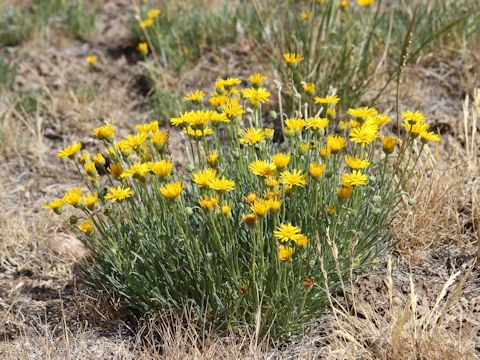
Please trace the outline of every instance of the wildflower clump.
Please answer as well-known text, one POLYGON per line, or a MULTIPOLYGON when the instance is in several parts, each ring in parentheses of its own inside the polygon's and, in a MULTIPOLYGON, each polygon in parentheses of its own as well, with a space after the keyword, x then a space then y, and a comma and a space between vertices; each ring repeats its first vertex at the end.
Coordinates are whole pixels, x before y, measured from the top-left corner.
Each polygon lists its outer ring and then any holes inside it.
MULTIPOLYGON (((61 217, 75 213, 72 230, 81 235, 92 251, 94 260, 87 271, 91 283, 118 295, 125 306, 143 314, 165 311, 183 312, 187 306, 200 325, 206 323, 218 330, 247 326, 275 337, 287 337, 303 330, 326 309, 328 291, 337 291, 342 279, 372 261, 378 253, 389 245, 390 231, 388 227, 402 194, 409 189, 410 176, 425 146, 439 140, 439 136, 430 130, 423 114, 406 111, 402 115, 403 125, 396 137, 388 132, 390 117, 373 108, 352 108, 340 117, 328 110, 342 100, 334 94, 317 97, 289 117, 275 118, 281 123, 267 124, 262 107, 270 100, 270 91, 261 87, 264 75, 255 73, 244 83, 253 87, 239 88, 242 81, 234 78, 220 79, 213 95, 197 90, 186 95, 185 100, 191 108, 169 121, 185 139, 188 164, 181 164, 169 154, 167 133, 159 129, 157 121, 136 125, 136 132, 119 139, 112 125, 106 124, 93 130, 92 135, 104 145, 102 151, 90 155, 78 142, 59 151, 58 156, 74 164, 84 180, 84 185, 70 189, 60 198, 43 206, 61 217), (283 142, 274 142, 272 127, 284 130, 283 142), (187 171, 177 172, 177 167, 186 167, 187 171)), ((301 61, 299 54, 286 54, 285 60, 290 64, 301 61)))

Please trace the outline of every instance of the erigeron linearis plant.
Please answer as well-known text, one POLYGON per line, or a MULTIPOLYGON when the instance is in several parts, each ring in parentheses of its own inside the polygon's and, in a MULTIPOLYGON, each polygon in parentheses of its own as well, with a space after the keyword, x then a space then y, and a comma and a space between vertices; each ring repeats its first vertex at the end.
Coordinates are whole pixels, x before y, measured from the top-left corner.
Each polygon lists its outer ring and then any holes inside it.
MULTIPOLYGON (((283 120, 285 142, 273 143, 274 130, 266 127, 262 107, 273 95, 261 85, 265 77, 254 73, 249 79, 250 87, 240 89, 241 80, 235 78, 219 79, 205 109, 204 91, 194 91, 185 97, 192 107, 169 122, 186 136, 191 164, 187 165, 188 176, 182 177, 174 169, 174 161, 169 154, 167 133, 159 129, 157 121, 136 126, 137 132, 122 139, 116 139, 114 126, 106 124, 94 130, 92 134, 104 144, 106 151, 92 155, 82 151, 80 142, 59 151, 59 157, 71 159, 84 180, 84 188, 75 188, 44 206, 65 217, 64 205, 72 205, 76 215, 70 219, 92 251, 94 260, 85 270, 93 286, 119 295, 124 305, 139 314, 152 314, 163 311, 183 311, 186 307, 198 323, 218 331, 245 326, 253 328, 259 334, 285 338, 300 332, 325 311, 328 300, 326 291, 336 292, 349 273, 372 262, 377 254, 389 245, 390 235, 388 227, 424 146, 430 141, 438 141, 439 137, 428 130, 422 113, 404 112, 403 135, 398 139, 389 135, 385 125, 392 119, 373 108, 351 108, 342 122, 330 109, 337 107, 340 100, 336 95, 327 95, 309 107, 306 98, 297 113, 283 120)), ((287 59, 298 55, 284 56, 290 68, 296 65, 287 59)))

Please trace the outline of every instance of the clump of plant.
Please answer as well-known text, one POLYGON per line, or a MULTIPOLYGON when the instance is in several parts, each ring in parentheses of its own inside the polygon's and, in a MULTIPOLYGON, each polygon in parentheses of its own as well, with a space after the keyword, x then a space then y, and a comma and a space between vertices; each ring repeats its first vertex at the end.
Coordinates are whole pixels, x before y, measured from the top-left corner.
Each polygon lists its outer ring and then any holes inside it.
POLYGON ((1 11, 0 12, 0 47, 7 46, 15 46, 19 44, 29 37, 32 29, 32 24, 29 23, 23 13, 17 8, 7 8, 1 11))
POLYGON ((117 294, 125 306, 140 314, 188 310, 197 323, 219 331, 246 326, 261 334, 285 338, 301 332, 326 310, 329 292, 335 293, 351 272, 359 271, 389 245, 390 235, 389 226, 423 149, 430 141, 439 141, 439 136, 430 131, 422 113, 407 111, 403 113, 402 132, 398 138, 390 135, 387 128, 392 119, 374 108, 352 108, 338 118, 340 97, 332 94, 319 98, 314 104, 308 96, 301 99, 298 110, 287 118, 271 114, 283 132, 284 142, 273 142, 275 129, 267 128, 262 108, 271 98, 271 93, 261 85, 266 77, 260 73, 249 76, 249 87, 241 88, 242 80, 235 78, 219 79, 206 107, 204 91, 194 91, 185 97, 192 107, 169 122, 183 134, 189 164, 178 164, 168 150, 168 132, 159 129, 157 121, 136 125, 136 133, 118 139, 113 125, 105 124, 93 130, 93 135, 104 145, 104 151, 93 154, 82 150, 82 143, 77 143, 58 151, 58 157, 70 159, 83 179, 83 186, 73 188, 60 198, 44 205, 74 225, 92 251, 94 261, 85 270, 94 287, 117 294), (186 166, 187 176, 177 172, 176 166, 186 166))

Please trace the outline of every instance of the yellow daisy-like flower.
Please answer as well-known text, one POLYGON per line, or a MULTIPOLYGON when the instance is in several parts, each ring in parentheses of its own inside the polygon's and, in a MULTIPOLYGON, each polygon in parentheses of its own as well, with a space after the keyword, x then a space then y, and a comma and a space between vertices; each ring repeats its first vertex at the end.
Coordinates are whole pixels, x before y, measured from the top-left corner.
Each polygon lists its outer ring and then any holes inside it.
POLYGON ((328 118, 334 118, 336 114, 336 112, 335 108, 331 107, 329 107, 328 109, 327 107, 326 114, 328 118))
POLYGON ((93 162, 87 162, 84 164, 84 168, 88 175, 93 176, 97 176, 98 174, 95 163, 93 162))
POLYGON ((178 182, 167 183, 164 187, 160 188, 160 192, 163 196, 172 201, 178 198, 183 190, 183 186, 181 182, 177 181, 178 182))
POLYGON ((245 199, 248 204, 253 204, 257 199, 257 194, 253 192, 252 192, 246 195, 245 199))
POLYGON ((86 57, 85 60, 88 64, 93 64, 97 61, 97 57, 94 55, 90 55, 86 57))
POLYGON ((340 152, 346 145, 346 141, 343 137, 336 135, 329 135, 327 139, 328 148, 330 149, 331 153, 336 154, 340 152))
POLYGON ((416 137, 420 134, 427 131, 429 127, 429 124, 418 122, 412 124, 410 120, 405 120, 403 124, 402 125, 404 128, 408 130, 408 131, 412 137, 416 137))
POLYGON ((65 203, 66 202, 62 199, 56 199, 42 206, 42 208, 47 209, 53 210, 56 214, 60 213, 61 206, 62 207, 65 203))
POLYGON ((135 126, 138 132, 145 133, 155 133, 157 132, 159 127, 158 120, 155 120, 149 123, 141 124, 135 126))
POLYGON ((331 154, 331 150, 330 147, 326 146, 328 147, 324 147, 320 149, 320 155, 323 160, 324 160, 331 154))
POLYGON ((307 246, 309 241, 308 237, 302 234, 298 235, 294 241, 297 246, 302 249, 306 247, 307 246))
POLYGON ((95 137, 101 140, 112 141, 114 136, 115 129, 112 125, 108 124, 99 127, 93 130, 92 133, 95 137))
POLYGON ((311 12, 303 11, 302 11, 300 15, 301 19, 305 21, 306 21, 310 18, 312 14, 311 12))
POLYGON ((128 187, 124 187, 120 186, 118 187, 111 187, 109 188, 107 193, 105 196, 105 200, 107 200, 113 202, 121 201, 132 196, 132 190, 128 187))
POLYGON ((193 182, 199 186, 200 187, 208 187, 211 182, 216 178, 217 178, 217 171, 213 169, 209 168, 199 171, 195 172, 192 177, 193 182))
POLYGON ((90 210, 94 209, 97 204, 98 200, 98 196, 96 193, 94 194, 90 192, 88 192, 82 199, 82 203, 90 210))
POLYGON ((256 87, 260 86, 262 82, 266 80, 266 76, 260 73, 255 73, 257 74, 251 74, 248 78, 248 79, 253 86, 256 87))
POLYGON ((232 208, 230 204, 226 203, 225 203, 221 205, 220 210, 221 214, 227 216, 231 216, 231 214, 232 208))
POLYGON ((137 45, 137 49, 140 53, 144 55, 148 53, 149 48, 148 43, 144 42, 142 42, 137 45))
POLYGON ((216 166, 218 162, 219 158, 219 154, 217 151, 213 151, 209 153, 207 159, 207 163, 211 166, 216 166))
POLYGON ((365 160, 355 157, 353 157, 349 155, 345 155, 344 159, 345 159, 346 164, 353 170, 358 170, 363 169, 369 166, 370 164, 371 163, 366 160, 365 160))
POLYGON ((149 10, 147 14, 148 18, 154 19, 160 15, 161 11, 160 9, 153 9, 149 10))
POLYGON ((227 91, 231 90, 234 86, 239 85, 241 84, 241 80, 237 78, 231 78, 229 77, 225 79, 220 79, 215 82, 215 85, 217 89, 227 90, 227 91))
POLYGON ((375 125, 366 123, 359 127, 352 128, 349 133, 350 140, 355 143, 359 143, 365 145, 370 143, 374 141, 378 138, 378 127, 375 125))
POLYGON ((250 213, 252 214, 247 214, 243 216, 242 221, 248 226, 252 228, 256 225, 257 217, 254 213, 250 213))
POLYGON ((157 131, 153 133, 151 140, 152 144, 156 145, 158 146, 163 145, 167 142, 168 136, 166 132, 164 131, 157 131))
POLYGON ((273 214, 276 214, 280 212, 282 201, 277 197, 272 197, 268 199, 270 210, 273 214))
POLYGON ((209 100, 210 105, 215 108, 218 108, 224 105, 228 100, 229 99, 227 95, 223 94, 220 94, 215 92, 215 93, 212 94, 209 100))
POLYGON ((365 7, 367 7, 373 4, 375 0, 357 0, 357 4, 360 6, 365 7))
POLYGON ((365 120, 370 117, 374 116, 378 114, 378 111, 374 108, 366 107, 362 107, 360 108, 351 108, 346 112, 350 115, 358 119, 365 119, 365 120))
POLYGON ((154 19, 150 18, 146 18, 148 19, 141 20, 139 23, 140 28, 145 29, 152 26, 154 23, 154 19))
POLYGON ((251 211, 257 215, 257 216, 262 217, 269 212, 270 208, 270 202, 267 200, 261 199, 257 199, 250 207, 251 211))
POLYGON ((172 171, 173 165, 170 161, 162 160, 161 161, 150 164, 150 170, 156 175, 161 177, 165 177, 169 175, 172 171))
POLYGON ((292 172, 288 171, 285 171, 280 174, 280 177, 281 183, 287 186, 295 186, 304 187, 307 183, 307 179, 305 174, 304 174, 299 170, 293 170, 292 172))
POLYGON ((235 187, 235 182, 236 181, 227 179, 224 177, 220 178, 216 178, 212 179, 208 185, 209 188, 219 192, 226 192, 233 191, 235 187))
POLYGON ((131 165, 129 169, 125 171, 121 174, 121 178, 135 177, 136 178, 143 178, 150 172, 151 168, 150 164, 138 162, 132 165, 131 165))
POLYGON ((81 199, 82 189, 77 187, 70 190, 66 193, 65 193, 63 197, 63 201, 68 204, 73 206, 77 206, 81 201, 81 199))
POLYGON ((239 102, 239 100, 236 96, 235 98, 227 99, 223 105, 222 108, 224 113, 229 119, 241 117, 245 112, 244 108, 239 102))
POLYGON ((342 175, 342 182, 343 186, 349 187, 361 185, 366 185, 368 178, 368 176, 364 174, 359 170, 352 170, 352 173, 346 173, 342 175))
POLYGON ((271 128, 266 128, 265 127, 264 132, 266 139, 270 140, 273 139, 275 130, 271 128))
POLYGON ((307 129, 320 130, 325 129, 330 121, 327 118, 313 117, 306 120, 306 125, 307 129))
POLYGON ((309 172, 310 176, 314 179, 319 179, 317 178, 321 177, 325 169, 325 164, 313 163, 311 163, 309 167, 309 172))
POLYGON ((339 7, 342 11, 346 11, 348 9, 349 5, 349 4, 348 0, 341 0, 339 6, 339 7))
POLYGON ((143 133, 137 133, 139 134, 131 135, 127 135, 125 139, 122 140, 117 142, 117 145, 123 153, 127 154, 132 152, 133 150, 137 150, 147 139, 147 134, 143 133))
POLYGON ((351 186, 342 186, 336 190, 337 195, 341 200, 345 200, 352 196, 353 191, 353 187, 351 186))
POLYGON ((249 145, 254 145, 259 142, 265 140, 265 134, 263 130, 261 129, 252 128, 248 128, 243 130, 243 136, 238 140, 242 143, 249 145))
POLYGON ((67 158, 74 159, 76 153, 82 149, 82 144, 79 142, 78 142, 74 144, 66 147, 63 149, 57 151, 57 157, 62 158, 67 158))
POLYGON ((380 127, 392 121, 392 119, 389 115, 383 114, 379 114, 367 120, 371 120, 376 126, 380 127))
POLYGON ((278 251, 278 256, 281 261, 284 262, 288 261, 293 255, 294 251, 292 247, 280 245, 278 251))
POLYGON ((266 186, 270 188, 274 188, 278 186, 279 185, 279 181, 274 177, 267 177, 269 178, 265 178, 265 182, 266 186))
POLYGON ((315 103, 325 105, 338 104, 340 100, 340 98, 336 95, 329 95, 325 97, 315 97, 314 99, 315 103))
POLYGON ((294 65, 304 60, 304 57, 297 53, 285 53, 283 56, 285 62, 290 65, 294 65))
POLYGON ((197 103, 201 103, 206 95, 204 91, 200 90, 196 90, 189 93, 184 97, 184 100, 193 102, 197 103))
POLYGON ((439 135, 434 133, 435 132, 424 131, 420 133, 421 140, 423 143, 427 143, 431 141, 438 142, 440 141, 440 137, 439 135))
POLYGON ((290 160, 290 156, 280 152, 273 156, 272 157, 272 161, 275 166, 277 170, 281 171, 287 167, 290 160))
POLYGON ((281 223, 274 232, 274 237, 276 237, 280 242, 295 241, 298 236, 301 235, 301 228, 297 226, 295 226, 290 223, 281 223))
POLYGON ((260 104, 268 102, 268 100, 270 96, 270 92, 269 92, 265 89, 261 87, 257 87, 259 88, 250 88, 244 89, 242 90, 242 94, 243 98, 245 98, 249 100, 250 104, 254 107, 255 107, 260 104))
POLYGON ((94 230, 94 226, 92 221, 89 218, 78 225, 77 226, 78 229, 87 235, 88 235, 92 234, 94 230))
POLYGON ((395 137, 391 136, 386 136, 382 138, 381 139, 383 146, 383 151, 387 154, 389 154, 393 152, 398 143, 398 141, 395 137))
POLYGON ((263 160, 256 160, 249 164, 249 171, 258 176, 267 177, 272 176, 276 174, 276 168, 274 164, 263 160))
POLYGON ((107 162, 106 161, 104 157, 101 153, 96 153, 92 158, 92 159, 95 164, 103 165, 107 162))
POLYGON ((304 119, 296 118, 285 119, 285 124, 286 128, 292 132, 301 132, 306 125, 307 123, 304 119))
POLYGON ((80 163, 85 164, 85 163, 90 161, 90 156, 89 152, 86 151, 81 154, 80 154, 78 158, 80 163))
POLYGON ((401 115, 404 120, 405 120, 406 124, 412 125, 416 123, 423 123, 425 119, 425 115, 424 114, 420 112, 404 111, 401 115))
POLYGON ((205 137, 212 134, 213 132, 213 130, 212 129, 207 127, 203 129, 194 129, 190 126, 182 129, 183 133, 184 133, 194 138, 200 138, 205 137))
POLYGON ((219 201, 218 197, 201 197, 199 201, 199 203, 202 209, 208 210, 212 210, 218 206, 219 202, 219 201))
POLYGON ((303 84, 303 88, 305 93, 310 95, 314 93, 315 93, 316 87, 315 83, 312 83, 308 82, 303 84))
POLYGON ((123 169, 121 163, 111 163, 107 169, 110 174, 112 174, 115 178, 119 178, 123 172, 123 169))

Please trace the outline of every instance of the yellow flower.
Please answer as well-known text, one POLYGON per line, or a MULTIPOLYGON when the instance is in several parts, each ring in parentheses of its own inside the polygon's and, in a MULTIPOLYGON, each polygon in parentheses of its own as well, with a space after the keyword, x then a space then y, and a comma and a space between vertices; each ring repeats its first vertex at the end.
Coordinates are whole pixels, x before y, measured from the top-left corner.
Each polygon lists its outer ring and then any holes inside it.
POLYGON ((267 139, 269 140, 273 139, 274 133, 274 129, 270 128, 265 128, 264 130, 264 134, 266 138, 267 139))
POLYGON ((311 95, 311 94, 315 93, 316 87, 315 83, 304 83, 303 86, 303 88, 305 92, 306 93, 311 95))
POLYGON ((230 216, 231 215, 231 211, 232 209, 230 204, 225 203, 221 205, 220 210, 221 213, 226 216, 230 216))
POLYGON ((243 106, 239 103, 239 99, 237 98, 230 98, 232 99, 227 99, 222 108, 224 113, 229 119, 234 118, 241 117, 245 112, 243 106))
POLYGON ((383 146, 383 150, 386 154, 390 154, 398 144, 398 140, 394 137, 392 136, 386 136, 382 138, 381 139, 383 146))
POLYGON ((301 229, 297 226, 295 226, 290 223, 281 223, 274 232, 274 237, 278 238, 280 242, 295 241, 298 236, 301 235, 301 229))
POLYGON ((147 138, 147 134, 143 133, 139 133, 134 135, 129 135, 124 139, 117 142, 117 145, 120 149, 125 155, 131 154, 132 151, 138 149, 140 145, 141 145, 145 142, 147 138))
POLYGON ((255 226, 257 220, 257 216, 253 213, 249 214, 244 215, 242 221, 248 226, 252 228, 255 226))
POLYGON ((392 121, 391 117, 385 114, 379 114, 371 118, 369 118, 376 126, 380 127, 385 124, 389 123, 392 121))
POLYGON ((353 192, 353 188, 350 186, 342 186, 342 187, 337 189, 336 192, 337 192, 337 196, 342 200, 348 199, 352 194, 353 192))
POLYGON ((227 179, 224 177, 220 178, 216 178, 212 179, 208 185, 210 189, 212 189, 219 192, 230 191, 234 190, 235 186, 235 182, 236 181, 227 179))
POLYGON ((343 186, 348 186, 348 187, 360 185, 365 185, 367 182, 368 176, 364 174, 359 170, 352 170, 352 173, 346 173, 342 175, 342 182, 343 186))
POLYGON ((281 171, 286 168, 290 160, 290 156, 280 152, 273 156, 272 157, 272 161, 275 166, 277 170, 281 171))
POLYGON ((194 138, 200 138, 205 137, 212 134, 213 133, 212 129, 207 127, 202 130, 203 129, 194 129, 190 126, 187 126, 189 127, 183 129, 183 133, 184 133, 194 138))
POLYGON ((155 21, 151 18, 147 18, 139 22, 139 24, 140 28, 145 29, 152 26, 154 22, 155 21))
POLYGON ((256 200, 257 199, 257 195, 254 193, 252 192, 246 195, 245 199, 248 204, 253 204, 256 200))
POLYGON ((289 246, 286 246, 280 245, 278 250, 278 254, 279 258, 282 262, 286 262, 287 261, 293 256, 293 252, 294 252, 293 248, 289 246))
POLYGON ((201 103, 202 102, 204 97, 205 97, 205 92, 201 90, 196 90, 198 91, 193 91, 187 94, 184 98, 184 100, 193 102, 197 103, 201 103))
POLYGON ((243 135, 244 136, 239 139, 240 142, 249 145, 253 145, 261 141, 265 140, 265 135, 263 130, 261 129, 252 128, 248 128, 243 130, 243 135))
POLYGON ((46 209, 50 209, 54 211, 55 213, 59 214, 62 206, 64 205, 65 201, 62 199, 56 199, 42 206, 42 208, 46 209))
POLYGON ((294 65, 304 60, 304 57, 297 53, 285 53, 283 56, 285 62, 290 65, 294 65))
POLYGON ((370 6, 375 0, 357 0, 357 3, 359 6, 366 7, 370 6))
POLYGON ((301 152, 304 153, 305 153, 310 150, 310 145, 304 142, 303 142, 301 143, 300 143, 299 147, 301 152))
POLYGON ((97 176, 98 174, 96 167, 94 162, 86 162, 84 165, 85 171, 86 171, 88 175, 93 176, 97 176))
POLYGON ((112 187, 109 188, 107 193, 105 196, 105 200, 111 201, 112 202, 121 201, 132 196, 132 190, 128 187, 124 187, 120 186, 116 188, 112 187))
POLYGON ((164 131, 157 131, 152 134, 151 142, 155 145, 162 145, 166 143, 168 137, 166 132, 164 131))
POLYGON ((306 175, 302 174, 300 170, 293 170, 293 172, 287 171, 282 172, 280 175, 280 179, 282 183, 283 184, 287 186, 297 186, 304 187, 307 183, 306 175))
POLYGON ((310 176, 314 179, 318 179, 323 173, 325 169, 325 164, 313 163, 311 163, 309 167, 309 172, 310 176))
POLYGON ((104 125, 99 127, 93 130, 92 133, 94 136, 101 140, 111 141, 113 140, 115 128, 111 125, 110 124, 106 124, 104 125))
POLYGON ((145 163, 140 163, 138 162, 132 165, 131 165, 129 169, 125 171, 121 174, 121 178, 135 177, 136 178, 143 178, 150 172, 151 168, 149 164, 145 163))
POLYGON ((259 88, 251 88, 243 89, 242 92, 242 96, 247 99, 249 100, 250 104, 254 107, 255 107, 260 104, 268 102, 269 96, 270 98, 270 93, 265 89, 261 87, 257 87, 259 88))
POLYGON ((304 119, 296 118, 285 119, 285 124, 287 129, 293 132, 301 132, 306 125, 306 121, 304 119))
POLYGON ((344 158, 346 163, 352 170, 358 170, 363 169, 369 166, 370 164, 371 163, 366 160, 360 159, 361 158, 354 157, 347 155, 346 154, 344 158))
POLYGON ((423 143, 427 143, 430 141, 440 142, 440 137, 439 135, 434 133, 435 132, 424 131, 420 133, 421 140, 423 143))
POLYGON ((241 80, 237 78, 231 78, 229 77, 225 79, 220 79, 215 82, 215 85, 217 89, 230 91, 235 85, 239 85, 241 84, 241 80))
POLYGON ((412 120, 405 120, 403 125, 402 126, 408 130, 412 137, 416 137, 420 134, 427 131, 429 127, 429 124, 425 124, 420 122, 416 122, 412 124, 412 120))
POLYGON ((276 173, 276 168, 274 164, 263 160, 255 160, 249 164, 249 170, 254 174, 258 176, 266 177, 275 175, 276 173))
POLYGON ((161 161, 152 163, 150 166, 150 170, 156 175, 161 177, 165 177, 169 175, 173 167, 173 165, 170 161, 162 160, 161 161))
POLYGON ((338 153, 345 147, 346 143, 345 139, 343 137, 336 135, 329 135, 327 140, 328 146, 329 150, 330 148, 331 153, 336 154, 338 153))
POLYGON ((270 209, 270 202, 267 200, 261 199, 257 199, 250 207, 251 211, 257 215, 257 216, 262 217, 266 214, 267 214, 270 209))
POLYGON ((416 123, 423 123, 425 119, 425 115, 424 114, 420 112, 404 111, 401 115, 407 124, 412 125, 416 123))
POLYGON ((378 126, 371 124, 365 123, 359 127, 352 128, 349 133, 350 140, 355 143, 359 143, 363 145, 368 144, 374 141, 378 138, 378 126))
POLYGON ((85 59, 88 64, 93 64, 97 61, 97 57, 94 55, 90 55, 85 58, 85 59))
POLYGON ((165 186, 160 189, 160 193, 165 197, 168 199, 173 201, 179 197, 183 189, 182 183, 179 181, 175 182, 174 182, 166 184, 165 186))
POLYGON ((149 10, 147 14, 148 18, 154 19, 160 15, 161 11, 160 9, 153 9, 149 10))
POLYGON ((82 201, 85 206, 89 209, 91 210, 94 209, 97 204, 98 199, 98 195, 97 194, 93 194, 90 192, 88 192, 86 196, 83 197, 82 201))
POLYGON ((302 11, 300 15, 301 19, 305 21, 306 21, 310 18, 312 14, 311 12, 303 11, 302 11))
POLYGON ((214 166, 217 165, 219 157, 219 155, 217 151, 214 151, 210 152, 207 158, 207 161, 210 166, 214 166))
POLYGON ((336 95, 329 95, 325 97, 315 97, 314 102, 315 100, 315 103, 324 105, 337 104, 340 100, 340 98, 336 95))
POLYGON ((192 178, 193 182, 199 186, 200 187, 208 187, 211 182, 217 177, 217 173, 216 170, 209 168, 204 169, 193 174, 192 178))
POLYGON ((112 174, 115 178, 119 178, 123 172, 123 169, 121 163, 111 163, 107 169, 110 174, 112 174))
POLYGON ((258 87, 262 82, 266 80, 266 76, 260 73, 255 73, 257 74, 251 74, 248 78, 248 79, 251 83, 253 86, 258 87))
POLYGON ((301 234, 295 238, 294 241, 297 246, 302 249, 306 247, 309 241, 308 237, 302 234, 301 234))
POLYGON ((158 123, 158 119, 153 121, 149 123, 141 124, 135 126, 138 132, 143 133, 153 133, 157 132, 159 127, 158 123))
POLYGON ((80 203, 81 199, 81 195, 82 191, 81 188, 77 188, 79 187, 69 190, 65 195, 64 193, 63 200, 64 202, 73 206, 77 206, 80 203))
POLYGON ((213 93, 210 98, 209 101, 210 105, 215 108, 217 108, 223 106, 228 100, 229 99, 225 94, 213 93))
POLYGON ((103 165, 107 162, 101 153, 96 153, 92 158, 95 164, 103 165))
POLYGON ((318 130, 324 129, 327 127, 329 120, 326 118, 313 117, 306 120, 306 125, 307 129, 311 129, 318 130))
POLYGON ((328 147, 324 147, 320 149, 320 156, 325 160, 330 155, 331 151, 330 147, 326 146, 328 147))
POLYGON ((76 153, 81 150, 82 146, 83 145, 79 142, 75 143, 75 144, 68 146, 65 148, 57 151, 57 157, 62 158, 69 158, 74 159, 76 153))
POLYGON ((93 232, 94 228, 93 222, 89 219, 88 219, 77 225, 77 227, 78 229, 87 235, 89 235, 93 232))
POLYGON ((201 197, 199 203, 202 209, 209 210, 211 210, 217 207, 219 203, 219 201, 218 197, 201 197))
POLYGON ((336 113, 336 112, 335 108, 331 107, 329 107, 328 109, 327 107, 326 113, 327 117, 332 118, 334 118, 336 113))
POLYGON ((334 205, 329 205, 326 210, 328 215, 331 216, 333 216, 336 210, 336 206, 334 205))
POLYGON ((272 213, 277 214, 280 210, 282 202, 282 201, 277 198, 278 197, 273 197, 268 199, 270 210, 272 213))
POLYGON ((358 119, 366 119, 370 117, 374 116, 378 114, 378 111, 374 108, 366 107, 363 107, 359 108, 351 108, 346 112, 350 115, 358 119))
POLYGON ((267 177, 269 178, 265 178, 265 182, 266 186, 270 188, 274 188, 278 186, 279 185, 279 181, 276 178, 272 177, 267 177))
POLYGON ((90 161, 90 154, 86 151, 81 154, 80 154, 78 158, 80 163, 85 164, 85 163, 90 161))
POLYGON ((348 9, 349 4, 348 0, 341 0, 339 6, 342 11, 344 11, 348 9))
POLYGON ((144 42, 142 42, 137 45, 137 50, 142 54, 147 54, 149 49, 148 43, 144 42))

